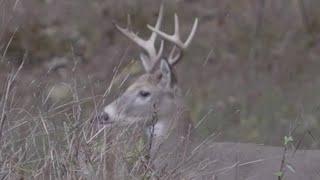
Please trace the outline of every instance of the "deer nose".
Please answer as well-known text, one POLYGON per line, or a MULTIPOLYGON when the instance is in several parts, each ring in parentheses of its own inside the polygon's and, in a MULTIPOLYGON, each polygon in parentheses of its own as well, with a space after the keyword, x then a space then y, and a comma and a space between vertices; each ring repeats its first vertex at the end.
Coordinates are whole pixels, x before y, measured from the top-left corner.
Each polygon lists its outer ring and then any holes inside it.
POLYGON ((108 123, 108 122, 110 119, 108 114, 104 112, 102 113, 98 116, 98 120, 100 124, 104 124, 108 123))

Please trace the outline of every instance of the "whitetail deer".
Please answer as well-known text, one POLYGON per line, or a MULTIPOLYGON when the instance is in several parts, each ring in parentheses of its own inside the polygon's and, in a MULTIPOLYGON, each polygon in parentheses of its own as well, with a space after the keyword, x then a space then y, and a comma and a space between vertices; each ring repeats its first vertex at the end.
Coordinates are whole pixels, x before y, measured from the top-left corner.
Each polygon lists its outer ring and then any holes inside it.
POLYGON ((183 53, 189 46, 195 34, 198 24, 198 19, 195 20, 190 34, 185 43, 180 38, 178 15, 175 15, 174 22, 174 35, 168 35, 160 30, 163 14, 163 9, 161 6, 156 25, 153 27, 148 24, 148 28, 153 32, 148 40, 144 40, 137 36, 130 28, 130 19, 127 28, 122 28, 117 25, 115 25, 118 30, 146 51, 141 53, 140 57, 146 73, 141 76, 119 97, 113 102, 105 107, 102 113, 99 117, 99 123, 106 125, 125 125, 141 123, 149 133, 148 137, 151 145, 149 153, 154 172, 154 176, 163 179, 223 179, 227 180, 238 179, 257 179, 261 180, 282 179, 320 179, 320 151, 316 150, 297 151, 293 152, 281 147, 274 147, 251 144, 237 143, 221 143, 205 142, 201 143, 194 132, 194 128, 182 95, 177 85, 177 81, 173 73, 172 69, 182 57, 183 53), (167 59, 163 58, 163 47, 165 41, 173 43, 173 47, 167 59), (158 50, 155 45, 158 35, 161 39, 158 50))

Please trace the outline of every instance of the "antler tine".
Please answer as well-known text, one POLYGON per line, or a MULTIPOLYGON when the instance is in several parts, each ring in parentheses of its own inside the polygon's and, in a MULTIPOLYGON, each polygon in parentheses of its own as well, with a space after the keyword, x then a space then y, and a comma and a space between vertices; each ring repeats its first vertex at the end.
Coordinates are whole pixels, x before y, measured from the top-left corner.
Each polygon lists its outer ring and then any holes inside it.
POLYGON ((182 57, 183 53, 182 51, 188 48, 192 41, 197 29, 198 25, 198 18, 195 19, 192 29, 186 41, 184 42, 182 42, 180 34, 179 25, 179 18, 176 13, 174 17, 174 28, 175 26, 174 33, 171 35, 167 34, 161 31, 155 27, 153 27, 149 25, 148 26, 149 29, 156 33, 164 39, 168 41, 173 43, 175 45, 171 51, 168 60, 171 65, 172 65, 176 64, 181 57, 182 57), (180 48, 180 52, 177 53, 179 54, 174 55, 176 51, 176 47, 180 48))
POLYGON ((188 48, 194 36, 197 29, 198 23, 198 18, 195 19, 191 32, 190 32, 189 36, 185 42, 182 42, 180 35, 179 26, 179 19, 177 15, 175 13, 175 30, 173 35, 170 35, 165 33, 161 31, 155 27, 148 25, 148 28, 154 32, 155 32, 159 35, 166 40, 171 42, 178 46, 179 48, 184 49, 188 48))
MULTIPOLYGON (((131 30, 131 23, 130 16, 128 16, 128 20, 127 24, 128 24, 126 28, 123 28, 118 25, 114 22, 115 27, 123 34, 134 42, 143 49, 145 50, 148 56, 147 56, 143 53, 140 54, 141 60, 144 67, 147 72, 151 72, 158 63, 162 54, 163 50, 164 43, 162 39, 158 52, 157 51, 155 47, 155 42, 158 34, 157 33, 153 31, 149 39, 145 40, 141 38, 131 30)), ((154 28, 158 30, 159 30, 162 22, 163 14, 163 5, 161 5, 159 12, 158 18, 156 24, 154 28)))
POLYGON ((113 23, 114 25, 117 29, 118 30, 127 37, 132 40, 141 47, 144 47, 145 41, 135 34, 131 29, 131 18, 129 14, 127 17, 127 27, 125 28, 123 28, 118 25, 114 22, 113 23))
POLYGON ((175 53, 177 49, 177 47, 178 46, 174 45, 169 55, 168 60, 169 64, 172 66, 174 66, 181 58, 183 54, 181 50, 176 54, 175 53))
MULTIPOLYGON (((161 4, 159 11, 158 17, 155 27, 155 29, 161 30, 160 29, 163 17, 163 4, 161 4)), ((149 39, 149 41, 154 42, 155 42, 157 35, 157 33, 153 31, 152 32, 152 33, 149 39)))

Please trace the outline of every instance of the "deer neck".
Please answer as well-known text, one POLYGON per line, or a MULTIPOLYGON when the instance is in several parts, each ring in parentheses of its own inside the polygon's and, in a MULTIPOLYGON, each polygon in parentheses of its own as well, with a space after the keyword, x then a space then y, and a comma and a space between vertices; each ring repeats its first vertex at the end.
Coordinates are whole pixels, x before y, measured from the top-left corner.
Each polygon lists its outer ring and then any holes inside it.
POLYGON ((193 128, 188 111, 184 106, 176 105, 169 114, 161 114, 161 112, 155 117, 156 119, 152 125, 148 127, 148 140, 151 146, 150 153, 151 157, 162 157, 158 154, 166 154, 169 152, 178 151, 182 150, 179 148, 185 147, 188 142, 192 141, 193 128))

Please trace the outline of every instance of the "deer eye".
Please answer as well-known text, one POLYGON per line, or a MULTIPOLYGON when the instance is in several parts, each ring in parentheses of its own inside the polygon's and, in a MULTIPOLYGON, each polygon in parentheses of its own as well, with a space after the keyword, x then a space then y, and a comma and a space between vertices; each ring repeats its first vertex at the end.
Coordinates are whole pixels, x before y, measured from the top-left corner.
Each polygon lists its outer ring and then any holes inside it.
POLYGON ((140 91, 139 92, 139 96, 142 97, 146 98, 146 97, 150 96, 151 93, 147 91, 142 90, 140 91))

